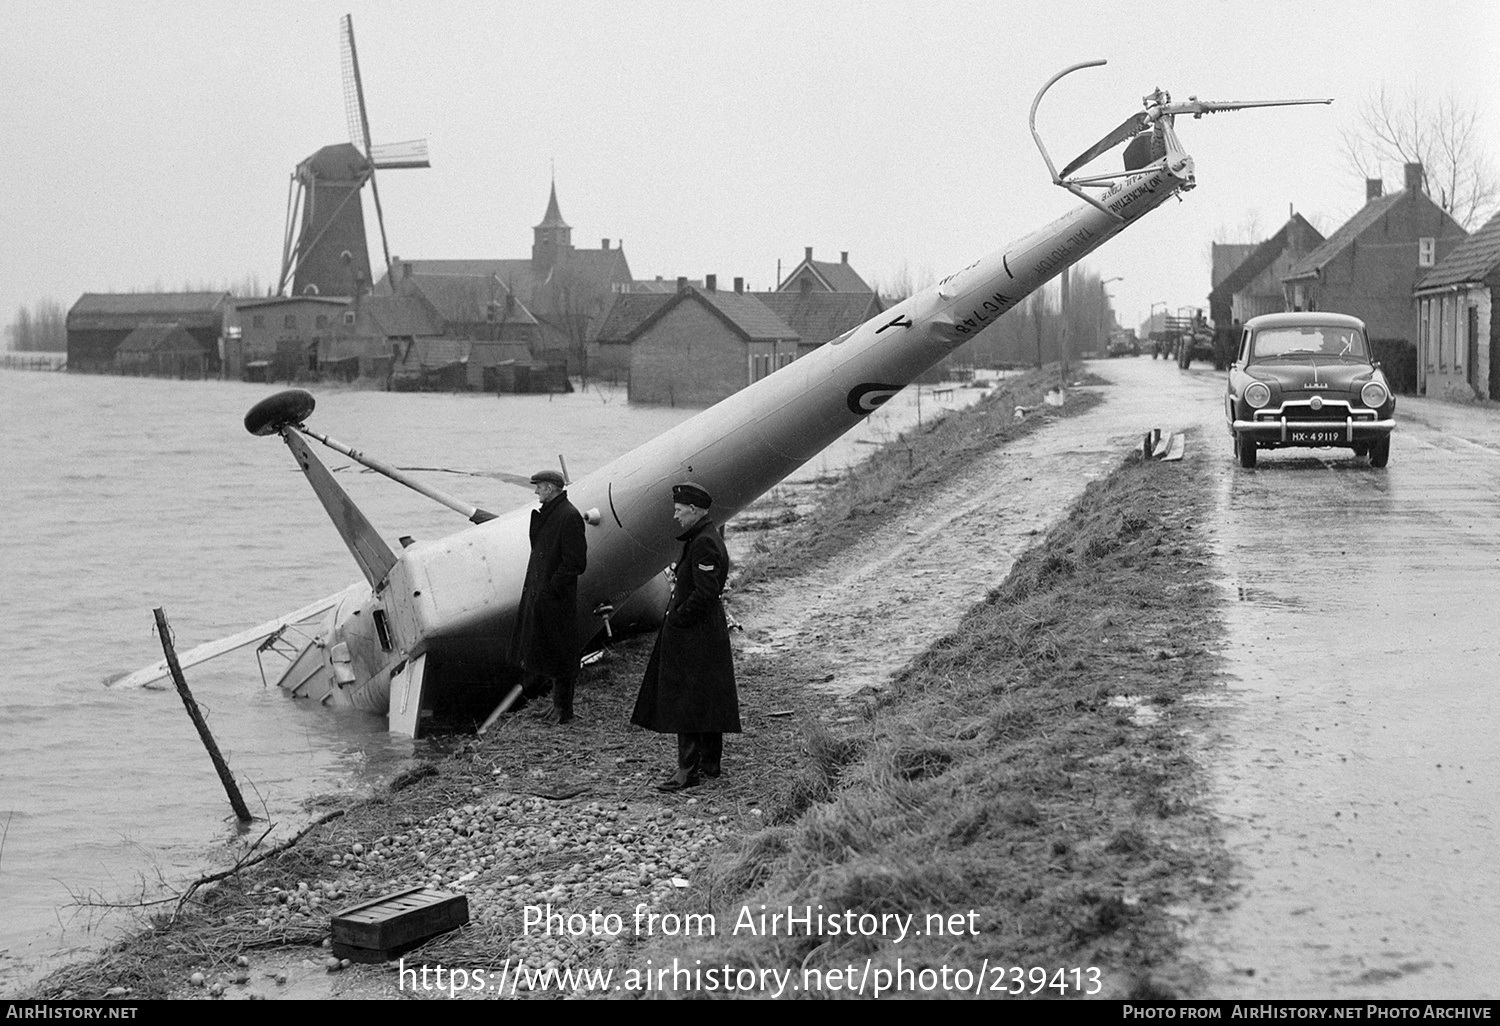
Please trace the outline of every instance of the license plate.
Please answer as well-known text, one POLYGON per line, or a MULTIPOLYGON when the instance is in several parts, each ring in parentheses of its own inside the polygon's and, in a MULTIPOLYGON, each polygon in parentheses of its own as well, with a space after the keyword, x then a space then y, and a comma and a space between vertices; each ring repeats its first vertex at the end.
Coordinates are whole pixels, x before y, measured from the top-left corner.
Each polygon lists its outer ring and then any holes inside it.
POLYGON ((1344 440, 1342 432, 1335 430, 1290 430, 1290 440, 1294 443, 1325 444, 1335 444, 1344 440))

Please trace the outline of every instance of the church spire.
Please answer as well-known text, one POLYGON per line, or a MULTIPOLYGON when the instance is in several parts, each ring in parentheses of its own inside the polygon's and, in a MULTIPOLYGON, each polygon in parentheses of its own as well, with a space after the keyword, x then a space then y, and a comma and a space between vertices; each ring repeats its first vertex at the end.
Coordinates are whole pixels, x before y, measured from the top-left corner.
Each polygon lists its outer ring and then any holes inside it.
POLYGON ((533 272, 542 277, 572 253, 571 228, 562 218, 557 199, 555 177, 552 183, 548 206, 542 222, 534 227, 534 236, 532 258, 533 272))
POLYGON ((553 228, 570 229, 560 214, 556 191, 555 178, 552 183, 548 206, 542 222, 535 228, 553 228))

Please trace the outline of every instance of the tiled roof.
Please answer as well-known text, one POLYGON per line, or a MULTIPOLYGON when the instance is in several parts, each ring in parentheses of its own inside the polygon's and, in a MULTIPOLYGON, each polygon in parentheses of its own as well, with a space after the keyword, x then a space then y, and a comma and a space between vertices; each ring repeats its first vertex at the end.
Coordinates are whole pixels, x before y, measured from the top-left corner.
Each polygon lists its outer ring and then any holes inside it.
POLYGON ((874 292, 788 292, 759 292, 753 294, 784 322, 793 329, 804 343, 820 343, 828 341, 863 322, 881 311, 882 307, 874 292))
POLYGON ((626 342, 641 324, 656 313, 674 297, 675 285, 671 292, 616 293, 593 336, 593 340, 606 343, 626 342))
POLYGON ((703 290, 691 288, 680 294, 685 298, 696 297, 717 312, 751 341, 799 338, 797 333, 758 298, 751 294, 703 290))
POLYGON ((164 323, 171 321, 200 326, 220 323, 229 297, 228 292, 192 292, 186 293, 143 292, 105 294, 85 293, 74 303, 67 316, 67 327, 71 329, 130 327, 147 319, 164 323))
MULTIPOLYGON (((464 259, 398 260, 399 275, 404 275, 409 266, 413 275, 431 275, 496 278, 519 297, 528 298, 532 293, 534 278, 531 259, 464 259)), ((389 274, 382 276, 375 289, 376 293, 390 292, 389 274)))
POLYGON ((1372 199, 1320 245, 1296 263, 1289 271, 1286 278, 1291 279, 1313 275, 1338 256, 1342 251, 1408 195, 1404 189, 1372 199))
POLYGON ((669 297, 652 313, 639 323, 624 341, 632 342, 670 311, 685 302, 699 302, 717 315, 748 341, 795 340, 799 337, 795 331, 752 294, 716 291, 687 287, 669 297))
POLYGON ((451 322, 478 322, 488 320, 487 305, 492 302, 499 303, 500 323, 535 323, 535 319, 523 303, 516 299, 506 304, 507 290, 494 276, 414 273, 400 279, 401 294, 414 293, 427 300, 444 320, 451 322))
POLYGON ((831 292, 870 292, 874 291, 847 262, 820 261, 804 258, 778 287, 777 291, 795 291, 794 281, 800 276, 804 269, 810 269, 814 276, 831 292))
MULTIPOLYGON (((1217 279, 1209 297, 1221 296, 1227 299, 1246 287, 1253 281, 1283 253, 1291 243, 1294 228, 1306 238, 1316 239, 1320 245, 1325 241, 1319 232, 1299 214, 1294 214, 1275 235, 1256 246, 1222 277, 1217 279)), ((1216 249, 1228 248, 1221 246, 1216 249)))
POLYGON ((359 302, 355 334, 382 335, 386 337, 423 336, 440 336, 446 329, 441 317, 428 301, 419 296, 363 296, 359 302))
POLYGON ((1416 284, 1415 289, 1420 290, 1481 281, 1493 273, 1500 264, 1500 213, 1459 244, 1431 271, 1416 284))
MULTIPOLYGON (((632 282, 630 287, 631 293, 650 293, 667 294, 676 293, 678 286, 675 279, 667 280, 659 277, 654 280, 637 280, 632 282)), ((694 279, 688 279, 685 284, 701 288, 704 284, 702 280, 694 279)))
POLYGON ((428 338, 417 339, 406 348, 400 363, 407 368, 435 368, 468 361, 472 345, 471 341, 447 338, 428 338))

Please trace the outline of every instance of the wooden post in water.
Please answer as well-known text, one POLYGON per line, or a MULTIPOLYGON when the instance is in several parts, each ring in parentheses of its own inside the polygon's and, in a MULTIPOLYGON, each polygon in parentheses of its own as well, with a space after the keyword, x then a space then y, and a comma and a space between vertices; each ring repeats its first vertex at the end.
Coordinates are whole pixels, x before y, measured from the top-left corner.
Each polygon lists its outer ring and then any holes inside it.
POLYGON ((163 608, 158 607, 154 611, 155 618, 166 660, 179 695, 205 746, 229 798, 236 815, 242 823, 249 823, 253 818, 249 811, 227 764, 222 756, 201 712, 187 685, 171 640, 169 627, 163 608))

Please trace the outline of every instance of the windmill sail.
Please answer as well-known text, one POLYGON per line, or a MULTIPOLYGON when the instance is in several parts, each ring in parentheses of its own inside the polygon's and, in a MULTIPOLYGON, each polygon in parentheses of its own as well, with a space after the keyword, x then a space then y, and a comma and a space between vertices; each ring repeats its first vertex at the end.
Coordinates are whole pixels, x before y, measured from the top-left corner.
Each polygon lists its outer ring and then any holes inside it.
POLYGON ((374 203, 387 270, 390 266, 390 254, 375 170, 430 167, 426 139, 380 144, 372 144, 351 19, 345 14, 340 21, 342 85, 350 143, 325 147, 301 163, 294 172, 278 291, 284 294, 289 284, 296 295, 350 296, 369 290, 373 283, 360 190, 368 183, 374 203))
POLYGON ((430 168, 426 139, 417 140, 371 145, 369 156, 374 167, 382 169, 413 168, 430 168))

